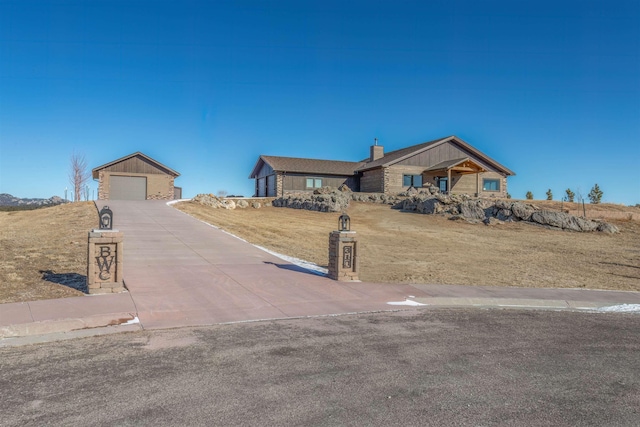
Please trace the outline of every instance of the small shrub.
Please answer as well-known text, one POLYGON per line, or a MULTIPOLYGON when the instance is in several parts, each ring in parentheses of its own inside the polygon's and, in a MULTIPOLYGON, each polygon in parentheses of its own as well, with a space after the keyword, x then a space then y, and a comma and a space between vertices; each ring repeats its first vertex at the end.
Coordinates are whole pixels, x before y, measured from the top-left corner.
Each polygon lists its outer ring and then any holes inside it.
POLYGON ((553 200, 553 196, 552 191, 551 189, 548 189, 547 193, 546 191, 546 196, 547 196, 546 200, 553 200))
POLYGON ((526 195, 526 199, 528 200, 532 200, 533 198, 534 197, 532 192, 531 191, 527 191, 526 195))

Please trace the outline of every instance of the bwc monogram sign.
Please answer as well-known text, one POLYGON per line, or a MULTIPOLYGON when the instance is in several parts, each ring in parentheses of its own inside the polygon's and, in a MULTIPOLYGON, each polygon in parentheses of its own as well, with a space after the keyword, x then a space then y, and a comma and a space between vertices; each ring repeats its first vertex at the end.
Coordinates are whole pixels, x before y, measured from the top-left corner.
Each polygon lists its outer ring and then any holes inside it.
POLYGON ((97 263, 98 269, 97 273, 100 280, 107 281, 111 279, 114 273, 115 265, 114 263, 117 251, 117 247, 114 243, 109 245, 98 245, 99 252, 95 258, 97 263))

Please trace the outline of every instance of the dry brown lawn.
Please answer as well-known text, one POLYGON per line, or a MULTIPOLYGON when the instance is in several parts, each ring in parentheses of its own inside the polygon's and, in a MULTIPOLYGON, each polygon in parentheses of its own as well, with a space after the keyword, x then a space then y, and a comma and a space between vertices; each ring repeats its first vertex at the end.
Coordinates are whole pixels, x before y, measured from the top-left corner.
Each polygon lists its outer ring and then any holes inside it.
MULTIPOLYGON (((449 220, 442 216, 400 212, 384 205, 352 202, 348 211, 353 229, 359 233, 360 278, 364 281, 400 283, 417 283, 607 289, 640 291, 640 221, 628 219, 640 214, 640 209, 616 205, 602 205, 586 214, 590 217, 621 217, 626 219, 611 219, 621 230, 620 234, 582 233, 554 230, 526 223, 515 223, 490 226, 449 220)), ((325 266, 328 259, 328 234, 337 228, 339 214, 323 213, 285 208, 238 209, 234 210, 214 209, 190 202, 174 205, 185 212, 261 246, 325 266)), ((536 202, 539 207, 560 209, 560 202, 536 202)))
POLYGON ((83 295, 82 289, 86 286, 87 256, 87 232, 98 225, 98 214, 93 202, 80 202, 28 211, 0 212, 0 303, 30 301, 83 295))
MULTIPOLYGON (((614 205, 602 205, 587 212, 587 216, 619 218, 611 221, 621 228, 621 233, 614 235, 564 232, 522 223, 507 224, 490 227, 451 221, 443 217, 400 212, 383 205, 352 203, 348 212, 360 240, 361 279, 365 281, 542 287, 581 287, 597 289, 615 289, 640 291, 640 220, 640 209, 614 205)), ((86 272, 87 232, 98 224, 98 216, 94 203, 75 203, 31 211, 0 212, 0 303, 29 301, 82 295, 86 272)), ((339 215, 282 208, 240 209, 233 210, 213 209, 187 202, 176 205, 179 209, 222 228, 251 242, 285 254, 327 266, 328 233, 336 228, 339 215)), ((559 208, 559 202, 536 202, 537 206, 559 208)))

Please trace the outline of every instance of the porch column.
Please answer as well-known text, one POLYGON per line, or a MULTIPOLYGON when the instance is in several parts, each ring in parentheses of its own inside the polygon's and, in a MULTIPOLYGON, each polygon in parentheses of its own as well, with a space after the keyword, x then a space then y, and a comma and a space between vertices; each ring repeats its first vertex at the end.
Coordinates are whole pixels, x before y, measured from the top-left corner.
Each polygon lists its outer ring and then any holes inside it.
POLYGON ((448 169, 447 172, 447 193, 450 194, 451 192, 451 177, 452 179, 451 173, 451 169, 448 169))

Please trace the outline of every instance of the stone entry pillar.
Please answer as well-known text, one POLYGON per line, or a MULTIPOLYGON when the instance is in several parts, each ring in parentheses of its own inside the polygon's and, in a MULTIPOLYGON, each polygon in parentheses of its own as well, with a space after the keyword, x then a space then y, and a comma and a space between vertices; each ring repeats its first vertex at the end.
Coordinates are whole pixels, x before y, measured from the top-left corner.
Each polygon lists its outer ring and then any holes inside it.
POLYGON ((329 251, 328 274, 329 278, 340 281, 359 281, 358 274, 359 266, 357 249, 357 237, 355 231, 340 230, 331 232, 329 236, 329 251))
POLYGON ((87 282, 89 294, 98 294, 124 292, 125 288, 122 276, 123 272, 123 233, 116 230, 95 229, 88 233, 88 263, 87 282))

